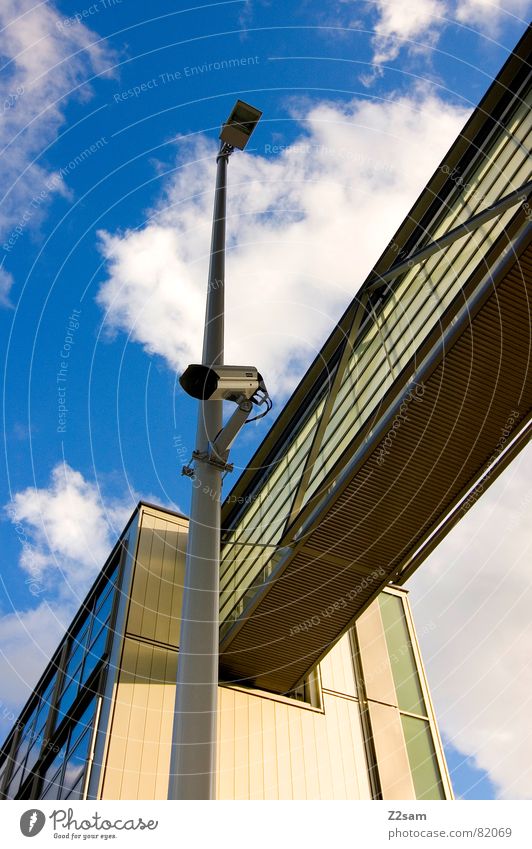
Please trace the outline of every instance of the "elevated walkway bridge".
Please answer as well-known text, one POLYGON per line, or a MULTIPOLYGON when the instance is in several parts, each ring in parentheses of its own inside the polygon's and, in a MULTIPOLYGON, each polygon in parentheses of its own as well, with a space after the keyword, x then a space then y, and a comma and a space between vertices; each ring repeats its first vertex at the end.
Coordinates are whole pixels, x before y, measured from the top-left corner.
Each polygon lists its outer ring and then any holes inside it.
POLYGON ((497 77, 299 385, 225 503, 222 518, 220 677, 277 692, 288 692, 300 684, 330 648, 390 581, 402 585, 524 446, 530 436, 532 404, 532 266, 531 79, 529 30, 497 77))

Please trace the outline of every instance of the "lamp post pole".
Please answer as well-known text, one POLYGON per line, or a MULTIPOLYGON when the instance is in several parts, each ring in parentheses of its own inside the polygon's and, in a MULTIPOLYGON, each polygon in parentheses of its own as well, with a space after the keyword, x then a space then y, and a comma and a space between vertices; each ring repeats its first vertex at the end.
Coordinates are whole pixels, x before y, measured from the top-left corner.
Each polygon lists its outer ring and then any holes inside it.
MULTIPOLYGON (((178 670, 170 771, 169 799, 211 799, 215 797, 216 739, 218 673, 219 608, 220 508, 222 470, 208 461, 196 459, 196 471, 193 483, 178 660, 178 670)), ((226 188, 227 164, 232 148, 222 142, 218 155, 202 363, 208 366, 224 364, 224 299, 226 188)), ((212 443, 222 427, 222 400, 199 401, 196 441, 197 453, 207 456, 212 443)))
MULTIPOLYGON (((199 401, 195 451, 193 455, 196 468, 183 470, 193 477, 193 485, 181 620, 175 707, 170 765, 168 799, 215 799, 217 706, 219 650, 219 574, 220 552, 221 484, 224 464, 216 454, 216 440, 222 429, 223 399, 199 401)), ((218 154, 202 362, 208 368, 224 365, 224 317, 226 186, 228 158, 235 148, 244 149, 262 113, 239 99, 220 134, 221 143, 218 154)), ((227 447, 248 415, 251 403, 241 406, 227 439, 227 447)))

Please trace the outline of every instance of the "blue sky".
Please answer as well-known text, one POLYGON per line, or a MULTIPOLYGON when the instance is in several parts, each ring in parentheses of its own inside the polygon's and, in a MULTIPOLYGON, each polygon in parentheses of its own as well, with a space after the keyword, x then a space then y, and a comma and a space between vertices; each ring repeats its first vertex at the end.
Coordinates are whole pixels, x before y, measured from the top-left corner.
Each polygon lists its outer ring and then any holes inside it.
MULTIPOLYGON (((43 668, 46 659, 140 496, 187 511, 191 490, 179 470, 192 451, 194 407, 178 388, 177 375, 200 351, 217 129, 238 96, 255 104, 265 112, 249 151, 231 159, 228 235, 228 361, 254 361, 266 377, 278 410, 366 275, 525 28, 531 6, 524 0, 413 0, 405 4, 349 2, 232 2, 197 5, 158 2, 152 19, 141 0, 46 3, 14 0, 0 12, 2 190, 0 205, 0 320, 2 324, 4 471, 2 482, 0 633, 3 654, 0 718, 4 732, 43 668)), ((497 704, 479 742, 460 731, 477 709, 476 702, 452 710, 454 642, 447 653, 419 630, 448 751, 457 795, 474 798, 532 793, 530 772, 526 793, 506 778, 521 767, 518 754, 501 767, 501 756, 485 741, 501 723, 497 704)), ((485 528, 484 516, 502 501, 521 529, 524 470, 507 473, 491 502, 472 511, 467 531, 485 528)), ((233 452, 237 475, 273 420, 271 416, 247 432, 233 452)), ((464 558, 461 537, 455 536, 449 556, 464 558)), ((420 581, 416 591, 427 612, 429 588, 420 581)), ((438 569, 447 552, 441 550, 426 574, 438 569)), ((524 542, 511 554, 518 562, 524 542)))

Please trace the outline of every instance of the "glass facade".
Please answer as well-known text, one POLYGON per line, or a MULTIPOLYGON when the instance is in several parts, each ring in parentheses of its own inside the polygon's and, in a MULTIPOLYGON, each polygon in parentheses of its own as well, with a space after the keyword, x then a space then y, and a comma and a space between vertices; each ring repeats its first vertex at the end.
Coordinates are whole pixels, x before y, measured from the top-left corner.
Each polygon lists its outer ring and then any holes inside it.
POLYGON ((397 596, 385 593, 379 596, 379 604, 389 653, 391 668, 397 696, 397 702, 400 709, 418 715, 426 716, 427 712, 423 697, 420 679, 406 622, 402 600, 397 596))
POLYGON ((402 714, 401 718, 412 776, 417 799, 436 800, 441 800, 445 799, 430 726, 426 719, 402 714))
POLYGON ((390 663, 413 782, 417 799, 444 799, 445 795, 436 753, 428 710, 423 693, 419 664, 417 663, 406 619, 405 605, 401 596, 386 592, 379 595, 379 603, 390 663))
MULTIPOLYGON (((315 505, 329 490, 363 427, 375 416, 385 394, 398 378, 415 400, 415 356, 421 345, 437 327, 451 302, 457 310, 462 306, 464 285, 476 273, 484 276, 487 270, 485 258, 487 252, 504 233, 516 210, 514 206, 460 236, 449 246, 408 270, 375 295, 349 357, 301 505, 315 505)), ((294 499, 325 403, 325 397, 331 382, 328 374, 308 392, 317 400, 302 413, 290 436, 266 471, 257 474, 244 498, 245 506, 239 513, 233 513, 222 550, 220 614, 222 637, 244 611, 275 566, 276 545, 282 545, 294 499)), ((510 95, 498 121, 494 121, 478 146, 470 145, 459 169, 447 170, 448 176, 434 219, 421 230, 411 252, 417 251, 531 180, 532 170, 529 154, 532 130, 531 97, 529 89, 510 95)))
POLYGON ((49 667, 52 671, 37 689, 3 751, 4 760, 0 768, 1 783, 0 788, 3 798, 80 798, 93 727, 101 676, 108 653, 119 577, 119 549, 89 594, 67 635, 57 651, 49 667))
POLYGON ((80 717, 76 719, 67 728, 63 743, 59 746, 54 746, 59 749, 43 766, 42 771, 40 799, 67 799, 72 800, 82 798, 83 786, 86 765, 90 747, 96 712, 96 697, 92 696, 80 717))
POLYGON ((261 487, 253 496, 245 516, 224 547, 221 566, 220 587, 221 620, 234 618, 242 610, 246 600, 243 596, 250 591, 254 596, 256 588, 268 578, 275 565, 276 547, 282 535, 286 518, 289 514, 304 467, 304 459, 308 452, 325 403, 322 391, 311 406, 307 416, 293 435, 289 445, 280 446, 277 459, 271 462, 268 474, 261 487), (240 604, 235 605, 235 596, 240 596, 240 604))

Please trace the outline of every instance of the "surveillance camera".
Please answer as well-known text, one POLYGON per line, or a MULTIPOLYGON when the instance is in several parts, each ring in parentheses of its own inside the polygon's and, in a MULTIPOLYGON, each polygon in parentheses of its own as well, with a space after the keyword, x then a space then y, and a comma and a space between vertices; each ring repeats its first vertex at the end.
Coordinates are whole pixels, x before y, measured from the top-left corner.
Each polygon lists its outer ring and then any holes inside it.
POLYGON ((226 400, 238 403, 243 399, 250 400, 264 384, 261 376, 255 367, 217 365, 212 367, 198 364, 193 364, 188 366, 184 373, 179 380, 182 387, 189 396, 201 400, 226 400))

